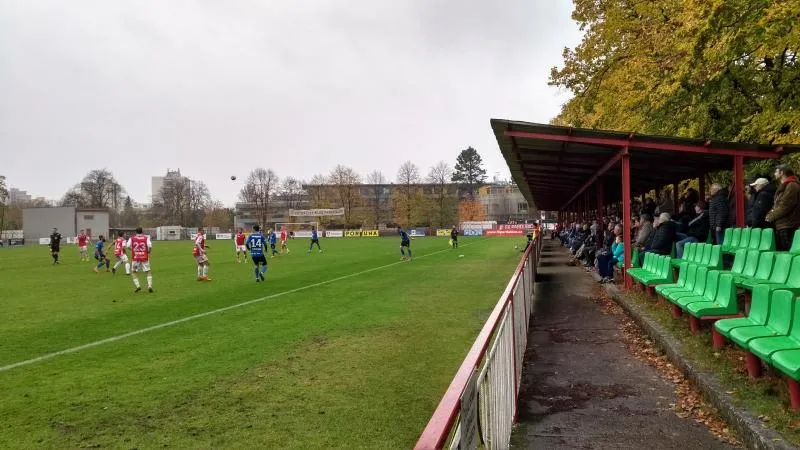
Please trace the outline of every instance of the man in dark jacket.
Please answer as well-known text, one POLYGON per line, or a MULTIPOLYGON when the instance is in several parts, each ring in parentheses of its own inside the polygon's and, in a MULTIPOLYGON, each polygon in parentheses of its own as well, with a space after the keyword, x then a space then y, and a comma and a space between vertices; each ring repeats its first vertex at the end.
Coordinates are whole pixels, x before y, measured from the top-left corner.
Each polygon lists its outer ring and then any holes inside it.
POLYGON ((776 232, 776 249, 779 251, 786 251, 790 250, 794 232, 800 225, 800 186, 793 170, 790 166, 784 164, 777 167, 775 171, 775 177, 780 181, 780 185, 777 190, 774 197, 774 205, 771 211, 767 215, 765 220, 775 225, 776 232))
POLYGON ((728 198, 728 190, 719 184, 713 183, 710 190, 711 197, 709 205, 709 223, 715 239, 715 244, 721 245, 724 237, 724 230, 728 227, 729 223, 730 210, 728 198))
POLYGON ((688 224, 688 230, 686 234, 682 234, 678 233, 677 238, 679 240, 676 244, 676 257, 682 259, 685 245, 689 243, 706 242, 709 232, 709 221, 708 214, 705 210, 705 206, 704 202, 700 201, 695 204, 695 210, 696 216, 688 224))
POLYGON ((756 228, 768 228, 772 226, 765 220, 767 213, 773 208, 774 195, 769 181, 765 178, 758 178, 750 185, 754 191, 751 202, 751 206, 748 217, 747 225, 756 228))
POLYGON ((667 213, 662 213, 657 220, 655 231, 654 229, 652 239, 646 247, 644 252, 640 253, 640 265, 642 265, 644 260, 644 254, 648 252, 655 253, 661 255, 670 255, 673 243, 675 242, 676 231, 676 226, 675 222, 671 221, 671 216, 667 213))

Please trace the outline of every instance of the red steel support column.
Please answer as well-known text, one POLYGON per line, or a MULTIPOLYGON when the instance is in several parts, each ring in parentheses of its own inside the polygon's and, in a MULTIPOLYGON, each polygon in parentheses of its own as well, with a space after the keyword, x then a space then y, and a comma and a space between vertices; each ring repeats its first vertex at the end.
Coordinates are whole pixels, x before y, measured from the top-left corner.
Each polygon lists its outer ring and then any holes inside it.
POLYGON ((734 177, 735 193, 736 227, 745 227, 745 221, 744 182, 743 156, 734 156, 734 177))
POLYGON ((624 254, 624 270, 623 275, 626 288, 630 286, 630 279, 627 274, 627 269, 631 267, 632 247, 630 227, 631 221, 630 169, 630 155, 628 151, 628 147, 625 147, 621 158, 622 166, 621 184, 622 190, 622 209, 624 228, 623 236, 624 254))

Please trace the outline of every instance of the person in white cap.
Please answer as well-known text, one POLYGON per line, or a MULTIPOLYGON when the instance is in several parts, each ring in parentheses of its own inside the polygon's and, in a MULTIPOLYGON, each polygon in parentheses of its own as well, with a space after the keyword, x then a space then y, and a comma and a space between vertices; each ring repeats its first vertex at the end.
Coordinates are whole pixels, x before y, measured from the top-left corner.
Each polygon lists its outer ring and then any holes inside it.
POLYGON ((774 192, 768 179, 764 178, 759 178, 749 185, 755 190, 751 198, 749 211, 747 219, 747 225, 756 228, 769 228, 772 226, 765 219, 768 212, 772 209, 774 200, 774 192))

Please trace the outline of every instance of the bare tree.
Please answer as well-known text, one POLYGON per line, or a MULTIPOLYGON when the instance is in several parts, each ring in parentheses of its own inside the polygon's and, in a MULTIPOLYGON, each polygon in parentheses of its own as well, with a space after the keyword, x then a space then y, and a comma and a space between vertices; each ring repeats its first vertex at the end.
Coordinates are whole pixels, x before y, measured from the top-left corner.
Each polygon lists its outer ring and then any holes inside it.
POLYGON ((191 186, 191 180, 186 177, 178 177, 174 178, 166 179, 159 192, 159 198, 154 202, 154 206, 161 210, 161 216, 170 223, 174 225, 188 226, 190 223, 187 216, 191 186))
POLYGON ((413 213, 416 206, 414 200, 417 196, 418 186, 420 179, 419 168, 409 160, 401 165, 397 175, 398 193, 395 199, 396 216, 402 218, 405 226, 411 226, 413 213))
POLYGON ((302 199, 304 195, 303 187, 301 182, 295 178, 291 177, 286 177, 281 186, 280 193, 281 197, 286 201, 286 204, 289 209, 295 209, 297 205, 302 199))
POLYGON ((246 183, 240 192, 239 196, 242 201, 254 204, 259 221, 262 225, 266 224, 269 213, 270 203, 271 197, 275 195, 278 188, 279 178, 271 169, 257 168, 252 171, 249 175, 246 183))
POLYGON ((116 180, 111 172, 106 169, 96 169, 89 172, 80 182, 64 195, 62 199, 61 204, 65 206, 72 206, 90 208, 108 208, 118 212, 122 207, 125 196, 125 190, 116 180))
POLYGON ((379 228, 382 221, 386 216, 388 198, 385 197, 383 192, 388 181, 381 171, 376 170, 367 175, 366 182, 371 185, 369 192, 370 198, 371 221, 374 225, 376 229, 379 228))
POLYGON ((353 209, 358 203, 360 199, 359 186, 361 183, 361 176, 351 168, 341 165, 337 165, 332 171, 329 177, 330 183, 335 191, 337 203, 340 207, 344 208, 344 214, 345 226, 351 225, 353 209))
POLYGON ((441 161, 431 168, 427 177, 428 182, 434 185, 435 207, 434 219, 437 227, 443 228, 452 221, 455 214, 456 205, 449 191, 450 184, 453 174, 452 168, 444 161, 441 161))
POLYGON ((306 186, 311 203, 314 208, 323 208, 329 206, 328 201, 328 196, 326 190, 328 180, 323 174, 317 174, 312 177, 311 181, 308 182, 306 186))

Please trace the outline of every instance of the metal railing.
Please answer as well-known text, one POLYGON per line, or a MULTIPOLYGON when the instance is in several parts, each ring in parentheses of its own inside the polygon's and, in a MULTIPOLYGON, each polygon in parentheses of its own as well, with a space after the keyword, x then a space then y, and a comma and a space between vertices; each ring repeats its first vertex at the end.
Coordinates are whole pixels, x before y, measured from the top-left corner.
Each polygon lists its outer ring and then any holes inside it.
POLYGON ((513 424, 517 417, 517 399, 521 379, 523 360, 527 342, 529 319, 533 309, 534 287, 542 240, 540 236, 525 252, 512 277, 469 351, 416 444, 414 449, 473 449, 482 444, 487 449, 508 449, 513 424))

